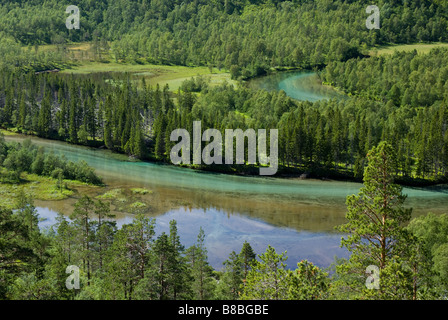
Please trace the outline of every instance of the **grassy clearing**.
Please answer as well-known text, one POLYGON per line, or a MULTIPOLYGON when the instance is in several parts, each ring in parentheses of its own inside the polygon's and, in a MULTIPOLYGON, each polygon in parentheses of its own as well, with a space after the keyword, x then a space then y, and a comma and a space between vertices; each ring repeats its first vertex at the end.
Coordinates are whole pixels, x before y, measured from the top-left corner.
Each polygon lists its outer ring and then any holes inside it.
MULTIPOLYGON (((61 73, 86 74, 105 72, 128 72, 139 78, 144 77, 147 83, 153 86, 158 84, 162 87, 168 84, 172 91, 177 91, 183 81, 190 79, 199 75, 210 78, 210 85, 213 86, 221 84, 225 82, 231 83, 236 86, 237 82, 231 79, 230 73, 214 68, 211 73, 209 67, 193 67, 164 65, 142 64, 119 63, 114 60, 110 51, 106 51, 101 54, 101 61, 98 60, 93 53, 92 48, 92 44, 88 42, 77 43, 66 45, 67 58, 75 63, 71 68, 62 70, 61 73)), ((58 51, 57 45, 42 45, 38 47, 38 51, 58 51)))
POLYGON ((5 129, 0 129, 0 133, 4 135, 5 136, 13 136, 18 134, 16 133, 11 131, 3 130, 5 129))
POLYGON ((152 193, 152 191, 142 188, 132 188, 131 191, 133 194, 137 194, 144 195, 150 193, 152 193))
POLYGON ((416 50, 418 54, 425 54, 430 52, 434 48, 441 47, 448 48, 448 43, 443 43, 439 42, 437 43, 421 43, 413 44, 399 45, 383 46, 373 49, 368 53, 372 56, 377 56, 387 54, 392 54, 396 51, 403 51, 408 52, 416 50))
POLYGON ((96 198, 102 200, 114 200, 118 198, 122 193, 122 190, 120 189, 114 189, 107 192, 102 195, 97 196, 96 198))
POLYGON ((84 74, 88 74, 104 72, 128 72, 139 78, 143 77, 149 85, 154 86, 158 85, 164 87, 167 83, 172 91, 177 91, 183 81, 190 79, 199 75, 210 78, 210 86, 218 85, 225 82, 236 84, 238 83, 230 78, 230 73, 216 70, 215 68, 211 74, 209 68, 205 67, 168 66, 164 65, 138 64, 128 64, 112 62, 105 63, 100 62, 85 61, 70 69, 63 70, 62 73, 84 74))
MULTIPOLYGON (((14 209, 18 192, 22 189, 28 195, 37 200, 63 200, 75 194, 75 187, 88 186, 85 183, 77 181, 67 180, 63 180, 63 187, 61 191, 58 186, 57 179, 52 179, 54 178, 40 176, 33 174, 22 173, 21 176, 22 183, 18 184, 4 183, 0 183, 0 205, 10 209, 14 209)), ((0 173, 4 175, 4 168, 0 168, 0 173)), ((95 186, 91 187, 95 189, 95 186)))

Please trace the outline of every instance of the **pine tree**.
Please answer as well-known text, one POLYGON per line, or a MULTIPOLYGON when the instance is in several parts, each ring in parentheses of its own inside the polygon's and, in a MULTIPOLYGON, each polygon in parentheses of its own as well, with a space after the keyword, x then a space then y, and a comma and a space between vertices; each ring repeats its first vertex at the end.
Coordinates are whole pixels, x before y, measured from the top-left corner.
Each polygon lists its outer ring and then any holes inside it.
POLYGON ((68 221, 66 217, 63 214, 59 213, 56 219, 56 224, 52 226, 54 233, 52 255, 50 260, 47 265, 46 276, 53 280, 55 283, 55 289, 59 299, 73 299, 78 290, 67 290, 66 283, 67 276, 66 271, 67 266, 72 265, 78 262, 76 258, 77 244, 76 238, 77 234, 74 225, 68 221))
POLYGON ((174 220, 170 220, 170 228, 169 239, 170 243, 173 248, 173 260, 174 264, 172 268, 171 282, 172 286, 172 294, 171 298, 175 300, 189 297, 191 294, 191 290, 190 286, 191 280, 190 270, 187 265, 185 257, 183 256, 185 249, 181 243, 177 228, 177 222, 174 220))
POLYGON ((137 215, 129 230, 130 247, 134 254, 136 261, 136 266, 138 270, 140 278, 144 278, 144 271, 149 259, 149 246, 155 233, 154 228, 155 223, 154 219, 149 218, 142 215, 137 215))
POLYGON ((18 193, 16 202, 16 206, 18 216, 22 221, 22 222, 28 229, 29 234, 31 235, 36 232, 39 233, 38 221, 38 215, 36 209, 33 204, 33 199, 28 195, 24 191, 22 187, 18 193))
POLYGON ((243 284, 243 270, 241 261, 241 257, 234 251, 232 251, 227 260, 223 262, 224 266, 224 270, 217 288, 217 290, 221 292, 221 296, 220 299, 227 300, 237 300, 239 297, 241 288, 243 284))
POLYGON ((24 225, 21 220, 16 217, 12 211, 4 209, 0 207, 0 280, 0 298, 5 299, 8 291, 10 291, 10 286, 17 277, 24 272, 32 272, 36 265, 38 258, 34 252, 30 242, 29 226, 24 225))
POLYGON ((87 276, 87 285, 90 285, 90 283, 92 272, 92 254, 91 247, 94 234, 92 229, 92 225, 90 220, 90 216, 93 212, 94 208, 94 203, 92 199, 85 195, 81 198, 75 203, 75 208, 73 212, 70 217, 74 222, 79 236, 79 240, 81 249, 80 254, 82 261, 83 269, 87 276))
POLYGON ((411 210, 403 207, 406 196, 402 194, 402 187, 393 183, 397 165, 394 151, 391 145, 386 142, 381 142, 378 146, 369 151, 367 157, 368 165, 365 169, 364 176, 364 186, 358 195, 347 196, 348 211, 346 215, 348 223, 337 228, 348 236, 341 240, 341 245, 347 248, 351 253, 349 263, 340 268, 347 271, 356 272, 360 275, 364 274, 367 267, 373 265, 379 268, 380 274, 384 273, 386 279, 386 269, 396 262, 403 261, 405 249, 410 244, 406 243, 407 236, 403 225, 410 220, 411 210))
POLYGON ((99 268, 101 269, 103 266, 103 262, 105 254, 110 246, 113 240, 113 236, 115 232, 116 225, 116 221, 107 221, 106 219, 114 218, 116 216, 110 213, 110 207, 109 203, 101 202, 103 201, 99 200, 94 203, 94 214, 99 218, 95 224, 96 229, 95 232, 95 243, 97 252, 99 268))
POLYGON ((173 286, 172 280, 174 275, 176 262, 175 257, 175 253, 174 246, 169 242, 169 237, 166 233, 162 233, 155 242, 153 249, 153 254, 155 257, 155 267, 157 271, 155 276, 158 287, 158 296, 160 300, 167 300, 170 296, 170 291, 172 284, 173 286))
POLYGON ((249 272, 246 279, 242 294, 241 299, 246 300, 283 300, 287 298, 289 289, 289 284, 288 279, 290 271, 287 270, 285 263, 287 259, 286 253, 277 254, 275 250, 272 246, 268 246, 266 252, 260 255, 259 254, 260 261, 256 260, 253 263, 253 267, 249 272))
MULTIPOLYGON (((109 275, 105 285, 113 290, 112 295, 124 299, 133 300, 138 295, 142 296, 141 290, 134 292, 137 289, 142 289, 139 283, 147 279, 151 279, 151 273, 148 269, 150 264, 151 250, 154 244, 153 237, 155 233, 154 230, 155 220, 147 217, 139 213, 134 219, 132 223, 124 225, 114 236, 114 240, 106 256, 107 260, 104 264, 105 272, 109 275)), ((149 281, 149 292, 153 292, 152 286, 154 282, 149 281)), ((145 294, 143 296, 147 299, 149 295, 145 294)), ((144 288, 148 288, 145 284, 144 288)))

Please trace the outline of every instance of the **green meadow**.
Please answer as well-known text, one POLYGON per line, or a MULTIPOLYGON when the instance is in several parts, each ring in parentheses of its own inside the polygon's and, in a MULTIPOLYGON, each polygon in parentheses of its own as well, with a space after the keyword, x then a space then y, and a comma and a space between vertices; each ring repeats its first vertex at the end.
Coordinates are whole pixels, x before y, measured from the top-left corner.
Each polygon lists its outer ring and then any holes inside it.
MULTIPOLYGON (((92 43, 86 42, 84 43, 74 43, 65 46, 66 54, 72 61, 71 67, 61 70, 61 73, 74 74, 91 74, 96 73, 119 72, 130 73, 140 78, 144 77, 146 81, 149 85, 154 86, 158 84, 163 88, 167 83, 171 91, 177 91, 183 82, 197 76, 201 76, 209 79, 209 83, 212 87, 226 82, 237 85, 237 81, 231 79, 230 73, 223 69, 204 67, 206 66, 194 67, 170 65, 161 65, 117 62, 109 51, 104 51, 101 55, 102 59, 98 59, 93 52, 92 43)), ((40 45, 37 50, 42 52, 55 51, 59 50, 57 45, 40 45)))
POLYGON ((398 45, 380 46, 370 51, 369 54, 373 56, 377 56, 387 54, 392 54, 395 52, 408 52, 416 50, 418 54, 424 54, 429 53, 432 49, 440 47, 444 48, 448 48, 448 43, 435 42, 437 43, 424 43, 408 44, 398 45))

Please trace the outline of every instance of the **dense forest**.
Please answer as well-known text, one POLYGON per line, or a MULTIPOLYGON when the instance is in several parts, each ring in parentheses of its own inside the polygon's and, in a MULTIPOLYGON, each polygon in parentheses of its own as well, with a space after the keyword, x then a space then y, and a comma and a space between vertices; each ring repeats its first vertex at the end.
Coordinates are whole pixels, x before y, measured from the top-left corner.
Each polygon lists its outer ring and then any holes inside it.
MULTIPOLYGON (((0 123, 6 128, 15 128, 20 132, 87 145, 102 146, 140 158, 170 162, 170 149, 176 144, 170 141, 170 132, 179 127, 192 131, 193 120, 201 120, 203 129, 214 128, 224 133, 225 129, 279 129, 279 146, 280 174, 307 172, 315 176, 362 179, 366 153, 371 147, 383 140, 391 141, 398 151, 399 165, 397 169, 404 183, 416 179, 441 182, 448 172, 448 111, 445 100, 446 75, 439 65, 448 59, 448 50, 435 50, 423 57, 412 53, 329 64, 322 72, 322 78, 354 95, 347 99, 322 100, 314 103, 296 101, 279 92, 256 91, 242 87, 237 89, 230 85, 210 87, 205 83, 200 84, 200 96, 195 91, 197 86, 188 82, 176 93, 170 92, 168 87, 151 87, 126 75, 115 76, 98 74, 92 77, 50 74, 27 74, 1 73, 0 82, 0 123), (370 85, 371 74, 378 75, 378 85, 370 85), (380 73, 376 68, 387 71, 380 73)), ((234 172, 255 172, 253 165, 216 166, 212 170, 234 172)))
MULTIPOLYGON (((0 299, 371 299, 446 299, 448 287, 447 215, 427 215, 412 219, 401 192, 402 184, 446 183, 448 178, 448 48, 437 48, 428 53, 406 52, 375 56, 370 51, 382 45, 448 41, 448 1, 416 0, 376 1, 381 13, 381 29, 368 31, 365 24, 369 1, 291 0, 174 0, 64 1, 50 0, 0 1, 0 129, 120 152, 144 160, 170 162, 170 132, 182 127, 192 132, 193 121, 201 121, 203 130, 214 127, 223 133, 227 129, 279 129, 279 175, 350 179, 365 182, 360 194, 347 197, 347 223, 337 229, 348 237, 340 241, 351 253, 350 259, 337 260, 330 270, 323 270, 309 261, 299 261, 296 269, 286 268, 286 253, 278 253, 271 246, 257 255, 246 241, 239 252, 232 252, 220 271, 208 265, 204 231, 199 227, 197 242, 186 249, 179 240, 176 221, 171 221, 169 233, 154 234, 155 221, 142 215, 135 216, 132 222, 118 229, 107 202, 83 196, 79 198, 70 217, 59 215, 57 224, 47 230, 40 229, 33 201, 20 187, 23 173, 101 184, 101 178, 85 163, 72 163, 29 144, 7 144, 0 135, 0 183, 17 187, 15 210, 6 209, 0 202, 0 299), (56 73, 80 62, 67 47, 72 44, 87 42, 92 46, 91 62, 146 65, 204 66, 227 71, 238 84, 211 85, 204 77, 187 80, 175 92, 167 86, 149 85, 144 77, 128 73, 93 73, 89 75, 56 73), (282 91, 253 90, 244 84, 251 78, 291 69, 315 70, 323 84, 341 91, 341 97, 313 102, 293 100, 282 91), (365 290, 365 265, 377 265, 381 271, 382 285, 380 290, 365 290), (78 5, 81 11, 81 30, 68 30, 65 25, 67 5, 78 5), (76 264, 81 270, 81 289, 67 291, 65 267, 76 264)), ((198 169, 243 174, 258 174, 256 165, 194 165, 198 169)))
MULTIPOLYGON (((446 96, 447 70, 447 51, 440 48, 423 57, 415 52, 366 58, 367 49, 379 44, 446 40, 448 6, 442 1, 380 1, 382 27, 378 30, 368 30, 365 26, 365 3, 344 1, 227 1, 116 1, 76 2, 82 9, 80 30, 66 30, 64 22, 65 3, 48 1, 41 6, 41 1, 2 2, 0 30, 1 36, 0 55, 4 70, 0 76, 0 125, 21 132, 88 145, 102 146, 143 159, 169 161, 170 150, 174 143, 169 140, 170 132, 177 128, 191 129, 193 120, 202 120, 203 129, 250 128, 279 129, 280 174, 308 172, 312 176, 362 179, 366 151, 382 140, 391 141, 397 149, 400 166, 398 170, 404 184, 414 180, 445 181, 448 168, 448 145, 446 96), (94 74, 88 77, 46 74, 34 75, 33 71, 69 66, 71 60, 64 46, 71 41, 92 41, 101 61, 101 52, 107 47, 116 61, 136 63, 158 63, 184 65, 205 65, 228 69, 234 78, 245 79, 281 68, 319 68, 322 81, 339 88, 352 98, 311 103, 292 100, 283 93, 270 93, 223 85, 213 89, 203 82, 196 86, 186 82, 178 92, 172 93, 168 87, 151 87, 129 75, 94 74), (57 45, 58 51, 39 51, 37 44, 57 45)), ((213 167, 212 170, 235 172, 254 172, 253 166, 213 167)))
POLYGON ((36 1, 0 1, 0 8, 0 55, 4 64, 11 64, 22 67, 31 65, 35 68, 44 68, 51 64, 64 63, 64 45, 70 42, 93 41, 98 49, 110 46, 116 60, 141 63, 158 63, 188 65, 212 65, 230 70, 234 77, 249 77, 263 74, 271 68, 286 67, 310 67, 321 66, 333 60, 345 60, 365 55, 367 49, 376 45, 388 43, 409 43, 425 41, 448 41, 446 30, 448 26, 447 6, 445 1, 386 1, 382 0, 375 3, 381 10, 381 29, 369 31, 365 26, 367 1, 337 1, 321 0, 317 1, 245 0, 209 0, 97 1, 36 1), (77 5, 81 11, 80 30, 68 30, 65 26, 65 8, 69 5, 77 5), (60 47, 60 54, 49 56, 44 52, 35 55, 31 54, 36 44, 53 44, 60 47), (21 45, 29 47, 28 53, 19 54, 21 45))

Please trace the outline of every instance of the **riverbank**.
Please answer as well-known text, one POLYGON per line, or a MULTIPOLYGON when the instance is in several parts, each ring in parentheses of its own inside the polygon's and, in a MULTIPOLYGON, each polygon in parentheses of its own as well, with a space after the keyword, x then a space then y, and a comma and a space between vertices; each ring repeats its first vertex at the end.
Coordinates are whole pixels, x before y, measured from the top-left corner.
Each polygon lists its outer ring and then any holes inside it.
MULTIPOLYGON (((19 183, 12 183, 0 182, 0 203, 2 207, 9 209, 15 209, 16 202, 16 198, 21 190, 33 199, 43 201, 58 201, 65 200, 78 194, 80 188, 87 188, 96 189, 100 187, 92 185, 79 181, 65 179, 61 181, 50 177, 39 176, 35 174, 29 174, 25 172, 21 174, 19 183)), ((4 174, 5 169, 0 167, 0 174, 4 174)))
MULTIPOLYGON (((353 171, 348 168, 329 168, 315 165, 296 167, 286 166, 279 163, 277 174, 269 178, 287 179, 310 180, 334 181, 362 183, 362 179, 354 177, 353 171)), ((154 158, 139 160, 128 157, 124 154, 108 150, 112 157, 116 156, 121 161, 136 162, 151 163, 187 169, 194 171, 229 175, 254 178, 259 177, 259 172, 260 166, 256 165, 177 165, 159 161, 154 158)), ((398 176, 395 182, 403 186, 416 187, 425 187, 439 185, 448 183, 448 177, 441 177, 437 180, 398 176)), ((15 136, 24 138, 29 137, 35 137, 42 139, 34 135, 26 135, 2 129, 0 131, 7 136, 11 137, 15 136)), ((88 148, 92 150, 98 150, 106 151, 103 146, 98 147, 81 145, 75 145, 78 146, 88 148)), ((49 141, 56 141, 64 143, 68 142, 55 139, 43 139, 49 141)))
MULTIPOLYGON (((267 223, 271 226, 292 228, 296 230, 305 230, 320 232, 334 232, 334 226, 344 223, 346 210, 345 200, 348 195, 357 194, 362 186, 361 183, 323 179, 302 179, 296 175, 289 177, 268 177, 228 174, 181 168, 172 165, 141 161, 129 161, 127 156, 112 153, 108 150, 103 150, 78 146, 63 142, 31 137, 32 143, 44 147, 47 151, 64 157, 70 161, 86 161, 104 181, 105 186, 93 189, 88 186, 75 188, 79 192, 62 201, 35 201, 37 207, 48 208, 55 212, 70 214, 73 204, 80 195, 87 195, 92 198, 102 199, 111 203, 111 210, 117 217, 132 218, 135 209, 153 218, 171 212, 187 212, 194 211, 201 212, 201 219, 194 222, 196 226, 206 223, 210 217, 208 213, 217 211, 229 217, 241 216, 267 223)), ((446 213, 447 204, 448 186, 434 187, 405 187, 402 192, 407 195, 406 205, 414 209, 412 213, 416 216, 432 212, 436 214, 446 213)), ((30 137, 16 135, 7 137, 7 141, 22 142, 30 137)))

